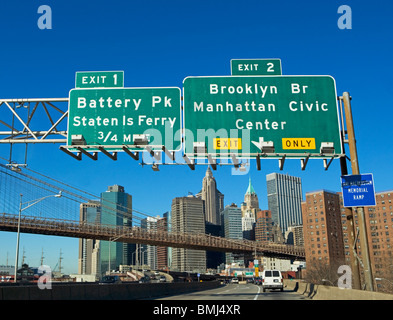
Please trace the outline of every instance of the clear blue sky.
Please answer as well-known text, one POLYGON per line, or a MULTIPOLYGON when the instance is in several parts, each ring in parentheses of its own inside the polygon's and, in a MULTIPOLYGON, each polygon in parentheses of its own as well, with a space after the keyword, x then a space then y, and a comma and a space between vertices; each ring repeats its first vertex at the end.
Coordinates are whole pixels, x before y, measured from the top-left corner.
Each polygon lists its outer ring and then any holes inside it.
MULTIPOLYGON (((190 76, 230 75, 230 60, 248 58, 281 58, 284 75, 331 75, 336 79, 338 95, 347 90, 351 95, 361 173, 373 173, 377 192, 393 189, 393 171, 390 163, 393 156, 391 123, 393 118, 392 82, 393 66, 393 4, 391 0, 361 1, 303 1, 220 0, 208 1, 159 1, 155 0, 139 1, 39 1, 1 1, 0 29, 2 42, 0 70, 0 98, 49 98, 66 97, 75 84, 75 71, 114 70, 125 70, 125 87, 156 87, 174 86, 182 88, 183 79, 190 76), (40 30, 37 25, 39 6, 46 4, 52 8, 52 30, 40 30), (337 27, 339 5, 350 5, 352 12, 352 30, 342 30, 337 27)), ((36 145, 29 147, 28 162, 29 167, 96 194, 106 190, 108 185, 121 184, 133 197, 133 208, 156 215, 169 210, 173 198, 200 191, 206 166, 198 166, 194 172, 186 166, 172 166, 160 167, 160 172, 153 172, 150 167, 142 167, 126 155, 120 155, 117 163, 102 155, 97 162, 88 159, 78 162, 59 150, 59 145, 36 145)), ((248 175, 232 176, 230 167, 220 167, 213 172, 221 192, 225 194, 225 204, 241 203, 250 177, 263 209, 267 209, 266 174, 279 170, 277 160, 262 161, 262 171, 257 171, 253 161, 248 175)), ((47 265, 55 266, 62 247, 65 272, 77 272, 77 240, 22 234, 21 247, 25 247, 28 262, 36 266, 44 247, 47 265)), ((328 171, 324 171, 322 160, 311 160, 305 172, 301 171, 299 160, 287 160, 283 172, 302 178, 303 192, 325 189, 340 191, 340 161, 334 161, 328 171)), ((14 262, 15 234, 0 232, 0 264, 5 264, 7 251, 10 261, 14 262)), ((8 147, 1 146, 0 156, 8 157, 8 147)), ((14 160, 24 161, 23 152, 13 154, 14 160)))

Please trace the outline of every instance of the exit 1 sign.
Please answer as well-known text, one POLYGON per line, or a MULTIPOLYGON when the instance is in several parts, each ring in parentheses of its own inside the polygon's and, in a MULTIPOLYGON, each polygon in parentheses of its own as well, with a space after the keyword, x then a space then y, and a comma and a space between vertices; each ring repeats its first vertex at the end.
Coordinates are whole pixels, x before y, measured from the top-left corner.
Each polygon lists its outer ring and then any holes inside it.
POLYGON ((89 71, 85 72, 76 72, 75 88, 120 88, 124 87, 124 71, 89 71))

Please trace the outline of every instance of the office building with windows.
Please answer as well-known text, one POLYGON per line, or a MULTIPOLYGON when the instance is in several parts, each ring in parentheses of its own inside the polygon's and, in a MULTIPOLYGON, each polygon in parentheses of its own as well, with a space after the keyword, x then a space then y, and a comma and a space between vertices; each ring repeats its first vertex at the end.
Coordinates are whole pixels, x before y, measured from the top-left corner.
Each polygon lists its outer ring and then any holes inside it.
POLYGON ((340 199, 338 193, 323 190, 306 193, 306 200, 302 203, 303 225, 304 242, 307 265, 316 268, 326 266, 337 266, 343 264, 345 260, 344 251, 344 245, 340 205, 340 199))
POLYGON ((248 187, 246 192, 244 196, 244 201, 241 205, 242 219, 242 225, 243 237, 244 239, 253 240, 255 239, 255 230, 256 216, 258 211, 260 211, 259 206, 259 202, 258 197, 251 183, 251 179, 250 177, 248 187))
POLYGON ((258 241, 273 241, 272 228, 273 230, 273 222, 271 216, 271 212, 268 210, 263 210, 258 212, 257 213, 256 217, 255 236, 255 240, 258 241))
MULTIPOLYGON (((372 206, 364 207, 364 214, 367 233, 367 237, 372 274, 375 280, 375 285, 378 292, 393 292, 393 190, 381 192, 375 192, 376 205, 372 206)), ((346 217, 343 205, 342 194, 338 193, 340 197, 341 207, 341 219, 343 228, 346 263, 350 265, 350 252, 352 248, 349 245, 349 238, 352 228, 349 221, 346 217)), ((354 222, 357 229, 359 224, 358 212, 355 208, 352 213, 354 222)), ((357 249, 357 253, 361 259, 364 259, 362 249, 358 240, 357 249)), ((362 275, 364 271, 360 263, 362 275)))
MULTIPOLYGON (((124 187, 117 185, 107 187, 107 191, 101 193, 101 224, 117 226, 125 226, 132 227, 132 196, 125 192, 124 187)), ((132 253, 135 249, 135 244, 116 242, 114 238, 112 241, 100 241, 100 252, 99 263, 101 275, 114 270, 118 270, 119 265, 127 265, 131 264, 131 259, 132 253)))
POLYGON ((249 178, 249 183, 248 187, 244 196, 244 201, 241 206, 242 216, 246 216, 246 213, 250 213, 254 216, 254 220, 256 218, 256 214, 259 210, 260 212, 259 205, 259 200, 257 195, 251 183, 251 178, 249 178))
MULTIPOLYGON (((95 274, 99 273, 97 269, 97 248, 99 245, 99 240, 91 239, 81 239, 80 237, 79 242, 78 271, 79 274, 95 274)), ((99 224, 101 217, 101 202, 91 200, 86 203, 80 204, 80 221, 89 223, 94 224, 99 224)))
MULTIPOLYGON (((241 208, 237 207, 234 203, 230 205, 227 205, 221 213, 221 225, 222 223, 224 237, 230 239, 235 239, 239 240, 243 239, 242 220, 242 213, 241 208)), ((244 258, 237 256, 232 253, 226 253, 226 264, 237 263, 244 264, 244 258)))
POLYGON ((221 224, 220 217, 220 213, 223 208, 224 200, 224 196, 217 188, 217 184, 215 179, 210 168, 208 166, 205 176, 202 181, 202 189, 197 195, 196 193, 196 197, 204 200, 204 211, 205 221, 212 224, 217 225, 221 224))
MULTIPOLYGON (((205 234, 204 203, 205 202, 201 199, 191 195, 187 197, 180 197, 173 199, 171 209, 171 224, 172 232, 201 234, 205 234)), ((172 248, 172 264, 171 269, 175 271, 186 272, 206 272, 206 251, 182 248, 172 248)))
MULTIPOLYGON (((168 254, 169 248, 164 246, 157 246, 157 269, 159 270, 163 270, 168 268, 169 267, 168 254)), ((160 233, 160 231, 166 232, 169 230, 168 226, 169 212, 165 212, 161 218, 157 220, 157 229, 160 233)))
MULTIPOLYGON (((157 270, 157 246, 151 245, 142 245, 142 259, 141 264, 144 265, 144 264, 149 266, 152 270, 157 270)), ((155 217, 148 217, 142 220, 141 223, 141 227, 148 230, 153 231, 157 230, 157 224, 160 218, 159 216, 155 217)))
POLYGON ((271 173, 266 176, 267 185, 268 207, 271 213, 274 224, 279 226, 284 235, 289 226, 298 225, 302 225, 302 211, 301 207, 302 199, 302 192, 301 179, 290 175, 277 173, 271 173))

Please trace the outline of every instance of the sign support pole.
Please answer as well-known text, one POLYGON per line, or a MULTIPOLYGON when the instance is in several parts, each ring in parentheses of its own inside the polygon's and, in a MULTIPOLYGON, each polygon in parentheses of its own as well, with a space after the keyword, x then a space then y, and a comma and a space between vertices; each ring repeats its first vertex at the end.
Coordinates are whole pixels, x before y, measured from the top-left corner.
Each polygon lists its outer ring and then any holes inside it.
MULTIPOLYGON (((358 207, 357 209, 359 225, 360 244, 361 248, 361 254, 363 259, 365 280, 365 285, 367 290, 374 291, 372 271, 371 267, 367 235, 365 219, 364 208, 358 207)), ((359 175, 360 173, 358 160, 354 128, 352 114, 350 99, 350 96, 348 92, 344 92, 343 94, 344 110, 347 128, 349 151, 350 149, 350 154, 352 173, 354 175, 359 175)))
MULTIPOLYGON (((353 215, 352 208, 348 207, 344 207, 344 212, 346 216, 347 221, 349 224, 347 231, 348 235, 348 243, 350 250, 350 259, 352 275, 352 288, 357 290, 361 290, 361 283, 360 272, 357 257, 357 252, 356 254, 357 247, 355 237, 357 233, 353 215)), ((348 169, 346 160, 346 156, 342 156, 340 159, 341 175, 343 176, 348 175, 348 169)), ((342 137, 343 153, 345 153, 344 142, 345 135, 344 126, 342 129, 342 137)))

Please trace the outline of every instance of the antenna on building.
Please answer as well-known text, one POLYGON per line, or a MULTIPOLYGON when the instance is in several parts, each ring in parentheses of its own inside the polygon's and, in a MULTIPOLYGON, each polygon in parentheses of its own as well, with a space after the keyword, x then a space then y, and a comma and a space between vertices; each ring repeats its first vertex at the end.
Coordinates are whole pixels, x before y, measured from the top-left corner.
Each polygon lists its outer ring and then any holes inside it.
POLYGON ((23 248, 22 264, 22 267, 25 263, 25 259, 26 257, 25 252, 25 248, 23 248))
POLYGON ((42 252, 40 262, 41 267, 43 265, 44 257, 43 253, 43 249, 42 247, 42 252))
POLYGON ((62 265, 61 267, 61 262, 63 258, 62 257, 62 252, 60 248, 59 266, 59 272, 61 276, 62 265))

